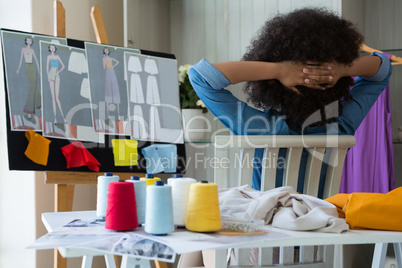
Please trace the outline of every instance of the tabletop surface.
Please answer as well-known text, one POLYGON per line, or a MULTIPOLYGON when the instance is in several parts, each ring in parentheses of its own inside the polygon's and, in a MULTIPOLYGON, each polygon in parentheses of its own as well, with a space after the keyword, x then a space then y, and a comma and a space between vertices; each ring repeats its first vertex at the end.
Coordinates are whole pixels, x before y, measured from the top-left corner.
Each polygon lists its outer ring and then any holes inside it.
MULTIPOLYGON (((295 231, 291 231, 275 228, 268 225, 264 229, 269 233, 259 240, 258 235, 248 236, 248 243, 243 240, 235 247, 255 247, 264 246, 268 247, 272 246, 315 245, 352 244, 392 243, 402 243, 402 232, 385 231, 377 230, 350 230, 340 234, 316 232, 312 231, 308 232, 295 231)), ((96 211, 75 211, 71 212, 60 212, 42 213, 42 220, 49 233, 52 232, 67 223, 75 219, 82 218, 96 218, 96 211)), ((184 230, 176 230, 176 231, 162 238, 165 241, 175 243, 179 237, 185 237, 184 233, 192 234, 192 232, 184 230)), ((224 244, 219 246, 214 246, 214 248, 226 248, 233 247, 233 244, 229 245, 224 244)), ((201 244, 205 241, 199 241, 201 244)), ((206 247, 208 242, 204 243, 206 247)), ((212 239, 208 240, 212 243, 212 239)))

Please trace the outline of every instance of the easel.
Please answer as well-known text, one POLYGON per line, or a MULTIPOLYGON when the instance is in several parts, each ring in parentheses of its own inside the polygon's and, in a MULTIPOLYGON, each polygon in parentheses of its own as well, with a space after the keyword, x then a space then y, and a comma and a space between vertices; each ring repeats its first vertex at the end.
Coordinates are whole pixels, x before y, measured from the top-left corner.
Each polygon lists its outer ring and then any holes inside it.
MULTIPOLYGON (((72 211, 75 184, 97 185, 97 176, 103 175, 103 173, 89 172, 69 172, 49 171, 45 171, 45 184, 55 184, 55 212, 72 211)), ((60 37, 66 37, 65 16, 65 9, 60 1, 54 1, 54 16, 56 20, 54 35, 60 37)), ((54 250, 54 267, 61 268, 67 268, 67 260, 61 256, 57 249, 54 250)), ((122 179, 129 180, 131 175, 142 175, 144 174, 121 173, 114 173, 122 179)), ((97 36, 98 43, 99 42, 98 35, 97 36)), ((105 40, 104 38, 99 40, 105 40)), ((92 11, 91 16, 92 18, 92 11)))
MULTIPOLYGON (((55 184, 55 212, 72 211, 75 184, 97 185, 97 176, 104 175, 100 172, 74 172, 52 171, 45 171, 45 184, 55 184)), ((93 6, 90 15, 93 25, 96 37, 98 43, 105 44, 109 44, 100 10, 98 6, 93 6)), ((65 16, 65 9, 60 1, 54 0, 54 17, 56 20, 54 35, 60 37, 66 37, 65 16)), ((54 268, 67 268, 67 260, 61 256, 56 248, 54 251, 54 268)), ((132 175, 144 176, 144 173, 113 173, 124 180, 129 180, 132 175)), ((156 268, 167 268, 167 264, 159 261, 155 261, 156 268)), ((117 259, 115 256, 115 260, 117 264, 117 259)))
MULTIPOLYGON (((96 5, 91 8, 91 12, 90 15, 93 26, 97 41, 97 43, 102 44, 109 44, 109 43, 104 25, 104 24, 99 6, 96 5)), ((154 260, 156 268, 167 268, 167 263, 156 260, 154 260)))

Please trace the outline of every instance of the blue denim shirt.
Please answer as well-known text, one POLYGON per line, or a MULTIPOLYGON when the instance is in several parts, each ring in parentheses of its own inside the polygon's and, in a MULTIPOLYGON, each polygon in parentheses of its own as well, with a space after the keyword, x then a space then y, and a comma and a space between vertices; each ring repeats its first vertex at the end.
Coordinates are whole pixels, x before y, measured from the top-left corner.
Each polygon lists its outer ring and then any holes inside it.
MULTIPOLYGON (((276 110, 272 109, 262 111, 249 106, 244 102, 239 100, 229 91, 224 88, 230 85, 230 81, 217 69, 205 59, 203 59, 192 67, 189 72, 190 81, 197 94, 214 116, 227 128, 235 135, 315 135, 353 135, 377 99, 389 82, 389 78, 392 72, 392 66, 387 56, 381 53, 374 52, 371 56, 379 56, 382 60, 381 66, 376 74, 370 77, 358 77, 355 84, 350 92, 354 100, 342 101, 343 113, 337 117, 337 120, 324 126, 314 127, 305 126, 300 130, 290 129, 286 122, 276 110)), ((259 168, 255 168, 253 176, 253 187, 259 190, 261 174, 259 168)), ((262 150, 256 150, 255 157, 257 160, 262 158, 262 150)), ((302 162, 307 159, 305 154, 302 155, 302 162)), ((302 167, 299 176, 304 176, 302 167)), ((305 163, 301 163, 301 167, 305 165, 305 163)), ((309 123, 317 122, 313 120, 309 123)), ((278 173, 278 178, 281 174, 278 173)), ((301 191, 298 186, 298 191, 301 191)))

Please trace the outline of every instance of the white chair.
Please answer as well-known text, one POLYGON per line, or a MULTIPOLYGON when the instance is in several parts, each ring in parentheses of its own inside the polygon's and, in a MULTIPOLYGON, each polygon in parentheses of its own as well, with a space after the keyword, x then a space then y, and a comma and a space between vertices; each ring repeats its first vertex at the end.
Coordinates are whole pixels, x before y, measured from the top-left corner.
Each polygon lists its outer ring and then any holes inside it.
MULTIPOLYGON (((283 185, 297 188, 299 169, 303 149, 309 151, 305 174, 303 193, 317 197, 318 192, 321 168, 324 160, 328 165, 325 179, 324 198, 337 194, 339 190, 344 160, 348 149, 355 145, 355 138, 351 136, 322 135, 304 136, 277 136, 215 136, 215 155, 217 162, 214 171, 214 180, 220 188, 236 187, 247 184, 252 185, 253 162, 255 149, 260 148, 264 149, 264 155, 262 163, 261 190, 265 191, 274 188, 277 169, 278 152, 280 148, 287 148, 286 158, 284 160, 283 185), (226 167, 229 159, 235 159, 231 162, 232 168, 226 167), (239 169, 235 175, 234 165, 239 169)), ((334 255, 334 246, 302 246, 299 251, 299 263, 294 263, 295 247, 280 247, 279 252, 279 264, 294 267, 333 267, 334 255)), ((259 267, 268 267, 273 264, 273 248, 259 248, 259 267)), ((245 267, 250 265, 250 249, 236 249, 237 267, 245 267)), ((227 250, 215 250, 215 267, 226 267, 227 257, 227 250)))
MULTIPOLYGON (((325 183, 323 198, 338 194, 344 161, 348 149, 355 145, 355 138, 351 136, 324 136, 314 135, 310 136, 215 136, 215 158, 214 180, 220 188, 234 187, 246 184, 252 185, 253 160, 255 149, 259 148, 264 149, 262 168, 261 190, 268 190, 275 187, 276 169, 279 148, 287 148, 285 160, 285 170, 283 174, 283 185, 291 186, 297 189, 298 176, 302 152, 305 148, 309 153, 305 170, 303 193, 310 195, 317 196, 321 169, 323 161, 328 164, 326 172, 325 183), (238 170, 234 173, 234 164, 237 165, 238 170), (227 168, 228 161, 232 167, 227 168)), ((294 245, 280 248, 279 257, 279 265, 290 267, 342 267, 342 245, 351 244, 375 244, 375 248, 372 263, 372 268, 384 267, 386 259, 387 247, 389 243, 393 243, 397 266, 402 268, 402 232, 398 232, 375 230, 352 230, 345 233, 329 239, 323 242, 320 238, 320 234, 313 232, 299 232, 295 239, 309 245, 320 240, 320 245, 328 245, 315 247, 311 246, 301 246, 299 253, 299 262, 294 264, 294 245), (299 237, 310 237, 309 243, 299 237), (318 247, 318 253, 313 251, 318 247)), ((273 248, 259 248, 259 256, 258 267, 279 267, 273 264, 273 248)), ((237 266, 230 267, 248 267, 250 259, 250 246, 246 249, 236 249, 237 266)), ((227 249, 216 249, 215 254, 215 267, 227 267, 227 249)), ((268 244, 273 247, 273 242, 268 244)))

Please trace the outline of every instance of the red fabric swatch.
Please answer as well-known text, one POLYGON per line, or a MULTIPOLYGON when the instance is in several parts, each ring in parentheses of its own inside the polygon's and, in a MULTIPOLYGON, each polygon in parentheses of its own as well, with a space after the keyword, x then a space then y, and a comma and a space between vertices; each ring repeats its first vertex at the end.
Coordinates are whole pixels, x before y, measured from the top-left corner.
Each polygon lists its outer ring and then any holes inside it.
POLYGON ((99 166, 101 165, 97 160, 84 146, 80 141, 77 141, 65 146, 61 148, 61 150, 65 157, 67 162, 67 168, 77 167, 82 166, 88 166, 89 169, 98 172, 99 170, 99 166))

